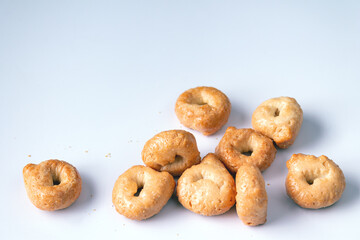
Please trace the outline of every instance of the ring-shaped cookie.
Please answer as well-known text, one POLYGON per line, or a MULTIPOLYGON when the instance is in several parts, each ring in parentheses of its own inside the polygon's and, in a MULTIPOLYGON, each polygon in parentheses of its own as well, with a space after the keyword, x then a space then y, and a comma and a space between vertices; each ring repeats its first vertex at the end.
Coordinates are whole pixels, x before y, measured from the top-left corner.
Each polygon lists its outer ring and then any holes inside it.
POLYGON ((281 148, 287 148, 293 144, 298 134, 302 124, 303 118, 303 112, 300 106, 294 98, 286 97, 279 97, 270 99, 262 103, 257 107, 252 116, 252 125, 255 130, 265 135, 274 140, 277 146, 281 148))
POLYGON ((142 151, 142 159, 145 164, 150 167, 156 170, 161 171, 166 171, 174 176, 178 176, 182 174, 184 170, 200 162, 200 154, 198 150, 196 140, 192 133, 182 130, 171 130, 167 131, 164 131, 157 134, 152 138, 146 142, 142 151))
POLYGON ((148 167, 138 165, 132 167, 119 176, 115 183, 112 194, 112 201, 117 212, 128 218, 135 220, 143 220, 151 217, 160 212, 160 211, 165 205, 173 194, 175 186, 175 182, 172 176, 166 172, 158 172, 148 167))
POLYGON ((215 88, 211 87, 197 87, 188 90, 181 94, 178 98, 176 102, 175 108, 175 112, 180 122, 185 126, 192 129, 199 131, 205 135, 210 135, 218 131, 228 120, 231 110, 231 104, 229 100, 226 95, 219 90, 215 88))
POLYGON ((237 129, 234 127, 228 127, 224 135, 216 148, 215 152, 231 173, 236 173, 238 169, 241 165, 245 163, 249 163, 255 165, 262 171, 266 169, 270 166, 274 159, 277 151, 271 139, 257 132, 252 129, 237 129))
POLYGON ((236 192, 235 187, 235 183, 233 178, 215 154, 210 153, 204 158, 200 164, 193 166, 185 171, 178 180, 177 191, 177 195, 180 203, 186 208, 196 213, 207 216, 218 215, 226 212, 234 205, 236 192))
POLYGON ((69 207, 80 195, 81 191, 82 183, 81 177, 75 167, 65 161, 55 160, 50 160, 44 161, 39 164, 27 164, 23 169, 23 177, 27 194, 32 203, 38 208, 42 210, 53 211, 69 207))
POLYGON ((236 198, 236 208, 238 216, 242 220, 244 224, 251 226, 255 226, 266 223, 267 211, 267 195, 265 187, 265 183, 261 173, 258 168, 253 165, 247 164, 243 164, 239 169, 236 175, 236 189, 237 193, 236 198))
POLYGON ((287 161, 286 165, 288 169, 288 174, 285 182, 287 194, 295 203, 304 208, 316 209, 330 206, 339 200, 341 197, 346 185, 344 174, 337 164, 325 156, 318 157, 311 155, 297 154, 293 154, 290 160, 287 161))

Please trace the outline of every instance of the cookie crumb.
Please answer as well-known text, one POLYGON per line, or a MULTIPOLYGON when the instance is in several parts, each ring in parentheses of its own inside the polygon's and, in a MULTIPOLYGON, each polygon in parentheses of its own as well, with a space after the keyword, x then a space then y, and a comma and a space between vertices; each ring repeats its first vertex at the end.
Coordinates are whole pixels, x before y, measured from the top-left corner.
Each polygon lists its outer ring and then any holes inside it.
POLYGON ((267 186, 270 186, 270 183, 267 183, 267 186))
POLYGON ((109 153, 104 156, 110 158, 111 158, 111 153, 109 153))
POLYGON ((31 155, 27 155, 27 157, 31 157, 31 155))
POLYGON ((88 153, 88 150, 83 151, 86 153, 88 153))

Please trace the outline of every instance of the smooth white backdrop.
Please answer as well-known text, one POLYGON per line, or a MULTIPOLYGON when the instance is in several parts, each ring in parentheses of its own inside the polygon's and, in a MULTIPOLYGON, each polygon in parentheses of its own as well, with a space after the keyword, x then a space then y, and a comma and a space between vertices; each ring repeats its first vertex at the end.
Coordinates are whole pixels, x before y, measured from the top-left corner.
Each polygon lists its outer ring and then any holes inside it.
POLYGON ((136 239, 205 239, 224 238, 259 239, 339 239, 356 239, 360 232, 358 224, 360 184, 359 169, 359 137, 360 23, 360 3, 356 1, 34 1, 0 0, 0 158, 1 193, 0 239, 73 239, 77 238, 136 239), (228 124, 214 135, 207 137, 188 129, 195 135, 202 156, 213 151, 228 126, 242 128, 251 127, 251 115, 255 108, 266 99, 279 96, 291 96, 297 99, 304 111, 304 122, 296 143, 286 150, 279 150, 273 164, 264 174, 269 199, 268 220, 265 225, 253 228, 245 226, 237 217, 235 208, 220 216, 208 217, 197 215, 183 208, 174 196, 159 214, 148 220, 139 222, 129 220, 115 212, 111 200, 111 191, 116 178, 132 165, 142 164, 140 153, 145 142, 158 132, 170 129, 187 129, 178 122, 174 113, 174 106, 177 96, 186 89, 202 85, 217 87, 228 96, 232 104, 232 111, 228 124), (285 164, 293 153, 327 155, 343 169, 348 184, 342 199, 332 207, 319 210, 306 210, 295 205, 286 195, 284 183, 287 172, 285 164), (50 158, 62 159, 76 165, 83 179, 83 190, 79 199, 69 209, 53 212, 46 212, 36 209, 27 198, 22 179, 22 168, 28 163, 37 163, 50 158))

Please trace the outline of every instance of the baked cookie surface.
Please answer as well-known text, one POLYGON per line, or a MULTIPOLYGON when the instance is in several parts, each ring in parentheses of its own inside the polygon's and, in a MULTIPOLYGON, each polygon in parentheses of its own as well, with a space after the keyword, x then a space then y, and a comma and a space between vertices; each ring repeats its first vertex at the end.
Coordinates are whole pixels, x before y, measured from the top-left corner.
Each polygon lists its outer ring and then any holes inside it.
POLYGON ((112 194, 112 201, 117 212, 128 218, 136 220, 143 220, 151 217, 160 212, 172 195, 175 187, 175 182, 172 176, 167 172, 158 172, 148 167, 138 165, 132 167, 119 176, 115 183, 112 194))
POLYGON ((248 164, 243 164, 239 169, 236 175, 236 188, 237 192, 236 199, 236 208, 238 216, 242 220, 244 224, 251 226, 255 226, 266 223, 267 211, 267 205, 268 201, 265 187, 265 183, 261 173, 258 168, 252 165, 248 164))
POLYGON ((199 214, 209 216, 222 214, 230 209, 235 204, 235 183, 233 178, 220 161, 215 154, 208 154, 202 161, 200 164, 193 166, 185 171, 178 180, 177 195, 180 202, 185 208, 199 214))
POLYGON ((166 171, 175 176, 181 175, 183 171, 195 164, 200 163, 200 153, 198 149, 195 137, 189 132, 182 130, 170 130, 168 131, 164 131, 157 134, 152 138, 146 142, 143 149, 141 154, 143 162, 148 166, 158 171, 166 171))
POLYGON ((281 148, 287 148, 293 144, 300 130, 303 120, 303 112, 300 106, 294 98, 288 97, 279 97, 270 99, 262 103, 257 107, 252 116, 252 125, 255 130, 274 140, 277 146, 281 148))
POLYGON ((295 203, 304 208, 316 209, 330 206, 340 199, 345 188, 346 184, 344 175, 341 169, 330 159, 324 155, 317 157, 312 155, 298 154, 293 154, 290 160, 287 161, 286 165, 288 169, 288 173, 285 184, 287 193, 288 195, 295 203))
POLYGON ((39 164, 27 164, 23 169, 23 177, 27 194, 32 203, 38 208, 42 210, 52 211, 67 208, 80 196, 82 185, 82 181, 80 175, 74 166, 64 161, 53 159, 44 161, 39 164))
POLYGON ((237 129, 234 127, 228 127, 224 135, 216 148, 215 152, 220 159, 225 165, 231 173, 236 173, 239 168, 242 164, 247 163, 252 164, 256 166, 262 171, 268 168, 272 163, 275 157, 277 151, 271 139, 257 132, 252 129, 237 129))
POLYGON ((199 131, 205 135, 209 135, 213 134, 219 130, 228 120, 231 110, 231 104, 229 100, 226 95, 219 90, 215 88, 211 87, 197 87, 188 90, 181 94, 176 101, 175 110, 176 115, 181 123, 185 126, 192 129, 199 131))

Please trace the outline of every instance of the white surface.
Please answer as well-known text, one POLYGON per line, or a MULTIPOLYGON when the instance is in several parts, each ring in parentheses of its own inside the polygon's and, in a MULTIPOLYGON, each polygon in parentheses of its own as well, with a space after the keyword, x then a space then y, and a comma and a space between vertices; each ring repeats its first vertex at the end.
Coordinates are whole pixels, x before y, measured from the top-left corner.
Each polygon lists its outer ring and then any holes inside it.
POLYGON ((244 239, 355 239, 360 233, 358 225, 359 203, 359 122, 360 115, 358 95, 360 74, 360 3, 356 1, 123 1, 0 1, 0 182, 1 196, 0 239, 73 239, 78 238, 101 239, 201 239, 229 238, 244 239), (145 142, 155 134, 163 130, 185 128, 179 124, 174 113, 174 106, 177 96, 186 89, 201 85, 214 86, 226 93, 233 106, 228 124, 213 136, 205 137, 194 131, 188 130, 196 136, 202 157, 214 150, 227 126, 251 127, 251 113, 261 102, 269 98, 285 95, 295 97, 304 109, 304 122, 297 140, 289 149, 279 150, 274 163, 264 174, 269 198, 268 220, 265 225, 253 228, 245 226, 237 217, 235 208, 221 216, 203 217, 186 210, 173 197, 158 215, 146 221, 138 222, 129 220, 115 212, 111 202, 111 191, 116 178, 130 166, 142 163, 140 153, 145 142), (341 200, 332 207, 319 210, 308 210, 298 207, 286 196, 284 182, 287 172, 285 163, 293 153, 325 154, 342 167, 348 184, 341 200), (78 201, 66 210, 51 212, 40 211, 32 205, 26 195, 22 178, 22 169, 28 162, 37 163, 50 158, 62 159, 76 165, 83 179, 83 191, 78 201))

